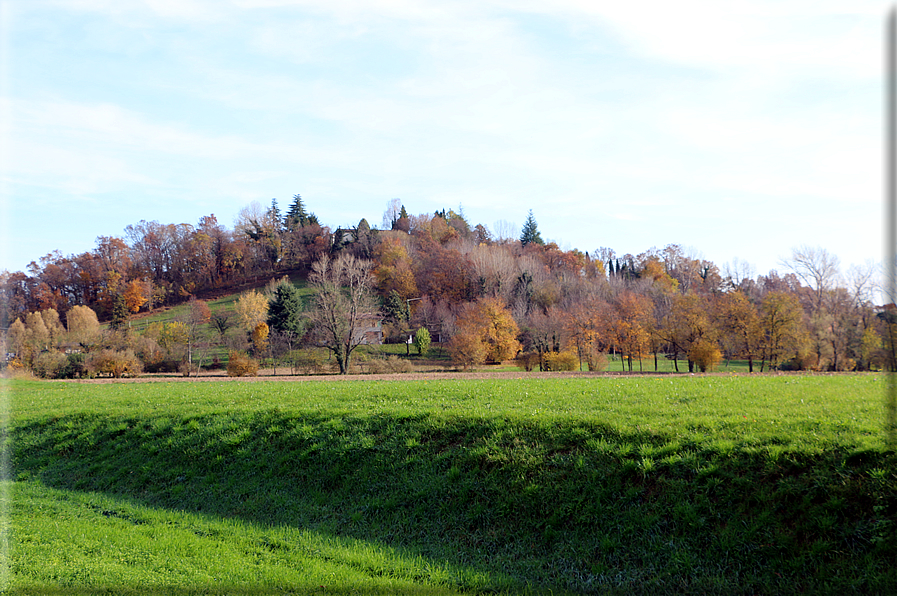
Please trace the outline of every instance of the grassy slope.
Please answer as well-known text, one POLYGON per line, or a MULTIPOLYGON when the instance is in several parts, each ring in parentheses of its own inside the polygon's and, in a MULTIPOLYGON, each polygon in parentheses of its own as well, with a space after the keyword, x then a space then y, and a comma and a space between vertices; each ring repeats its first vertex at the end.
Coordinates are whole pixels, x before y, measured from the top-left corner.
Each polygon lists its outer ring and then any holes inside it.
POLYGON ((614 378, 557 380, 415 382, 147 384, 14 383, 12 417, 14 490, 12 562, 16 582, 80 587, 109 585, 118 577, 128 585, 229 586, 378 593, 435 593, 450 589, 571 592, 694 593, 896 592, 897 461, 883 449, 881 434, 882 379, 867 376, 614 378), (128 538, 118 527, 139 529, 153 538, 128 538), (85 520, 59 526, 60 517, 85 520))

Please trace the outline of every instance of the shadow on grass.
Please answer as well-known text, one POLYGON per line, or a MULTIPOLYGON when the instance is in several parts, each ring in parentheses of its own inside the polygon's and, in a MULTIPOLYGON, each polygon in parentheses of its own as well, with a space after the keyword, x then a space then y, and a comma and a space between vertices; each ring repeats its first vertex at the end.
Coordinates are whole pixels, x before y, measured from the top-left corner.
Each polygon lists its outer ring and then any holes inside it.
POLYGON ((847 590, 885 593, 897 591, 897 487, 894 456, 878 452, 849 453, 828 451, 813 455, 790 452, 775 445, 713 448, 643 433, 624 435, 596 424, 378 416, 354 418, 287 414, 274 410, 249 414, 131 418, 79 415, 43 420, 12 429, 14 469, 20 480, 35 480, 57 489, 100 492, 153 507, 241 519, 255 524, 304 528, 327 535, 363 540, 494 578, 492 583, 457 586, 466 590, 565 590, 576 593, 787 593, 847 590))

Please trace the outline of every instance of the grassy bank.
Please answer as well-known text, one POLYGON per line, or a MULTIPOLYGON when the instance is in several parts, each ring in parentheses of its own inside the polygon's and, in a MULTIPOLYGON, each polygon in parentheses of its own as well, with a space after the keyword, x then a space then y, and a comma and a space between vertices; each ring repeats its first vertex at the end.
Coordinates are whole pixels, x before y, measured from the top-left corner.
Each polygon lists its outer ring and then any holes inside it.
POLYGON ((897 588, 897 462, 882 447, 882 379, 873 375, 757 377, 657 377, 503 381, 105 384, 13 382, 11 420, 12 503, 11 580, 20 592, 53 588, 160 592, 432 593, 507 591, 513 593, 893 593, 897 588))

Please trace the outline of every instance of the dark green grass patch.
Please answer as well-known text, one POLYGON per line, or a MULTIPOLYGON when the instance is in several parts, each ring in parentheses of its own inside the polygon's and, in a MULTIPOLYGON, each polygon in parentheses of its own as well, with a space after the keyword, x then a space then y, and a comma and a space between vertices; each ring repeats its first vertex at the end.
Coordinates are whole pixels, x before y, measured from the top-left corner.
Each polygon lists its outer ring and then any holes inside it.
POLYGON ((242 569, 257 569, 263 586, 302 591, 319 579, 288 575, 293 566, 312 568, 317 558, 306 544, 326 544, 333 555, 324 559, 355 579, 339 585, 342 591, 391 589, 406 594, 418 589, 550 593, 893 593, 897 588, 897 479, 894 455, 885 452, 881 435, 881 378, 870 376, 712 377, 489 381, 137 384, 15 383, 11 429, 15 487, 14 528, 30 527, 51 545, 33 551, 20 540, 11 546, 15 582, 76 587, 100 585, 118 572, 133 585, 166 585, 152 561, 164 559, 150 544, 124 550, 145 553, 148 562, 132 555, 119 565, 102 538, 113 524, 152 532, 161 543, 181 544, 180 528, 201 526, 223 538, 170 551, 189 581, 176 586, 225 585, 202 559, 220 560, 232 585, 258 586, 242 569), (73 530, 50 525, 55 516, 33 516, 37 501, 90 518, 102 530, 66 542, 73 530), (36 552, 47 558, 63 546, 78 576, 51 575, 31 560, 36 552), (280 568, 244 546, 262 536, 294 554, 280 568), (103 573, 86 563, 89 554, 109 567, 103 573), (234 559, 221 548, 243 553, 234 559))

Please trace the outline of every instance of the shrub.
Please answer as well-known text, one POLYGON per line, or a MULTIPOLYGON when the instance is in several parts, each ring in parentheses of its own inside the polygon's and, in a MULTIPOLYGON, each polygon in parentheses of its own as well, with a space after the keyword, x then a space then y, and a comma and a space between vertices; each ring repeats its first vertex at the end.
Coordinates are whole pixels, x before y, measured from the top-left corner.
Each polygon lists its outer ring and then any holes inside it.
POLYGON ((191 376, 195 376, 199 372, 200 368, 196 363, 181 362, 179 365, 178 370, 182 376, 188 377, 191 376))
POLYGON ((228 376, 236 377, 251 376, 257 376, 258 372, 258 362, 243 352, 230 351, 229 356, 229 360, 227 368, 227 372, 228 376))
POLYGON ((427 353, 431 344, 431 336, 429 332, 425 327, 421 327, 416 331, 413 341, 419 355, 423 356, 427 353))
POLYGON ((93 352, 86 358, 86 367, 88 374, 92 376, 101 375, 109 375, 115 378, 121 378, 127 376, 135 376, 141 373, 143 369, 142 364, 131 349, 119 350, 104 349, 97 352, 93 352))
POLYGON ((86 361, 86 354, 78 353, 67 354, 67 365, 63 372, 62 378, 81 378, 87 374, 86 361))
POLYGON ((413 372, 414 368, 413 364, 409 361, 395 356, 389 356, 384 359, 374 359, 369 362, 369 369, 372 374, 391 374, 408 373, 413 372))
POLYGON ((33 367, 33 373, 37 376, 44 378, 53 379, 64 378, 66 369, 69 363, 69 359, 65 354, 55 351, 41 353, 35 360, 33 367))
POLYGON ((712 371, 722 359, 722 355, 717 346, 713 343, 702 339, 694 343, 688 353, 688 358, 696 364, 699 368, 700 372, 712 371))
POLYGON ((323 368, 324 360, 320 353, 314 350, 302 349, 293 350, 288 354, 288 359, 294 372, 298 370, 307 375, 314 374, 319 374, 323 372, 323 368))
POLYGON ((608 364, 607 355, 604 353, 596 351, 591 351, 587 353, 587 358, 588 370, 593 372, 596 371, 601 371, 606 369, 608 364))
POLYGON ((578 369, 579 363, 577 355, 572 351, 567 351, 563 352, 547 352, 544 354, 545 368, 550 371, 574 371, 578 369))
POLYGON ((537 366, 540 364, 540 355, 536 352, 522 352, 517 356, 516 361, 525 371, 530 372, 537 366))

